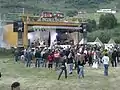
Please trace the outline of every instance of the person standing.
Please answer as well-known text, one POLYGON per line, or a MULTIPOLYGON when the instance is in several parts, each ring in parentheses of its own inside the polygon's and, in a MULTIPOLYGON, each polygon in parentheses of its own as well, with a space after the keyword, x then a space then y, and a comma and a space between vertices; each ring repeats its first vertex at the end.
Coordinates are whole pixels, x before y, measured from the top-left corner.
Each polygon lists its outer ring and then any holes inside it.
POLYGON ((28 50, 27 53, 26 57, 27 61, 25 62, 27 62, 26 67, 30 67, 31 66, 32 54, 31 50, 28 50))
POLYGON ((71 51, 68 56, 67 62, 69 70, 69 74, 72 74, 73 72, 73 57, 71 51))
POLYGON ((112 62, 112 67, 117 67, 117 62, 116 57, 117 59, 117 53, 116 49, 115 49, 112 54, 112 59, 111 64, 112 62))
POLYGON ((104 76, 108 76, 108 72, 109 60, 108 54, 107 53, 103 56, 102 61, 104 65, 104 76))
POLYGON ((15 60, 15 62, 18 62, 19 59, 19 55, 18 50, 15 50, 14 54, 15 60))
POLYGON ((38 50, 40 49, 36 50, 35 55, 35 67, 40 67, 40 62, 42 58, 41 56, 41 52, 38 50))
POLYGON ((59 67, 60 55, 60 53, 57 49, 54 53, 54 59, 56 66, 55 64, 55 69, 56 71, 59 67))
POLYGON ((88 60, 89 66, 92 66, 93 64, 92 52, 93 51, 89 50, 88 55, 88 60))
POLYGON ((78 71, 77 69, 78 74, 78 78, 80 78, 82 76, 84 79, 84 68, 85 60, 85 56, 83 52, 79 53, 77 53, 78 57, 77 56, 78 66, 78 71))
POLYGON ((51 69, 52 71, 53 65, 54 58, 52 53, 51 52, 48 56, 48 65, 49 71, 51 69))
POLYGON ((65 74, 65 78, 67 79, 67 74, 66 63, 65 65, 66 61, 66 56, 64 56, 66 55, 62 56, 61 61, 61 71, 58 77, 58 81, 59 80, 64 70, 65 74))

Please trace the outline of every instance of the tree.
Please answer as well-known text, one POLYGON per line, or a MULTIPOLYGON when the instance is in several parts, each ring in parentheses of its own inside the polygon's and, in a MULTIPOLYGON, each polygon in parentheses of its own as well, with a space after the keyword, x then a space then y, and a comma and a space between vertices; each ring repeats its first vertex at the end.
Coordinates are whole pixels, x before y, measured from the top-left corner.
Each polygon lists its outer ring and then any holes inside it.
POLYGON ((97 25, 95 20, 91 20, 89 19, 87 20, 88 24, 87 23, 88 27, 87 31, 88 29, 88 32, 92 32, 92 31, 96 30, 97 25))
POLYGON ((100 17, 99 22, 99 27, 102 29, 106 29, 104 28, 110 29, 114 28, 117 24, 117 20, 115 16, 113 15, 115 14, 107 13, 105 14, 103 16, 103 13, 100 17))

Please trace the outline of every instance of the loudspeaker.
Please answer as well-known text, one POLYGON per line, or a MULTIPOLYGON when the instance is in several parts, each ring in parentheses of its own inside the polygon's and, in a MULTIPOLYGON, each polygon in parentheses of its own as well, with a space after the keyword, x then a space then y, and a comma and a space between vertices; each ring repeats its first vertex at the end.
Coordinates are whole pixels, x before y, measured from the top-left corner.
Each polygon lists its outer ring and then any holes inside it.
POLYGON ((22 21, 14 21, 13 26, 13 32, 24 32, 24 22, 22 21))

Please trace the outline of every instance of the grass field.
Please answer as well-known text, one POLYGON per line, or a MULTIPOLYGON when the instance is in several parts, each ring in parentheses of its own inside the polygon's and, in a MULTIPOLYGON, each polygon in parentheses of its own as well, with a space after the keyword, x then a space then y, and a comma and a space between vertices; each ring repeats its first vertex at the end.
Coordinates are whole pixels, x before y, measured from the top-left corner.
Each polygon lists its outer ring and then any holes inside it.
POLYGON ((60 81, 57 80, 58 74, 54 71, 52 71, 52 72, 46 69, 38 68, 26 68, 22 63, 18 63, 14 64, 13 59, 9 59, 5 58, 7 59, 0 59, 0 70, 2 73, 2 77, 0 80, 0 90, 10 90, 10 84, 11 86, 12 82, 17 81, 21 83, 21 90, 120 90, 120 68, 110 68, 109 75, 108 77, 103 76, 103 70, 102 68, 97 70, 87 67, 85 67, 85 78, 83 79, 78 79, 77 76, 76 71, 72 76, 68 76, 68 78, 69 79, 65 80, 63 75, 60 81), (7 61, 9 62, 6 62, 7 61))

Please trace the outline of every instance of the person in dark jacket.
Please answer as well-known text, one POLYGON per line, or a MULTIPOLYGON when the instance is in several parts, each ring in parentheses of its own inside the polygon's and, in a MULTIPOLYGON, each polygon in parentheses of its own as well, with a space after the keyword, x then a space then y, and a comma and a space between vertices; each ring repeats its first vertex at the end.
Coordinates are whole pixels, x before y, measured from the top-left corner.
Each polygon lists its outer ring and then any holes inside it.
POLYGON ((92 56, 92 52, 91 49, 88 53, 88 60, 89 66, 92 66, 93 64, 92 58, 93 60, 92 56))
POLYGON ((120 55, 120 49, 118 47, 117 54, 117 60, 118 64, 120 61, 119 59, 120 55))
POLYGON ((35 63, 35 67, 40 67, 40 62, 42 59, 40 50, 36 50, 35 56, 36 62, 35 63))
POLYGON ((49 53, 47 50, 46 50, 44 54, 43 53, 44 65, 45 69, 47 66, 47 61, 49 53))
POLYGON ((67 71, 65 63, 66 63, 66 56, 64 56, 66 55, 62 56, 61 61, 61 71, 59 75, 58 80, 59 80, 64 70, 65 74, 65 78, 67 78, 67 71))
POLYGON ((117 67, 117 60, 116 62, 117 55, 117 51, 115 49, 112 54, 112 59, 111 64, 112 62, 112 67, 115 67, 113 66, 117 67))

